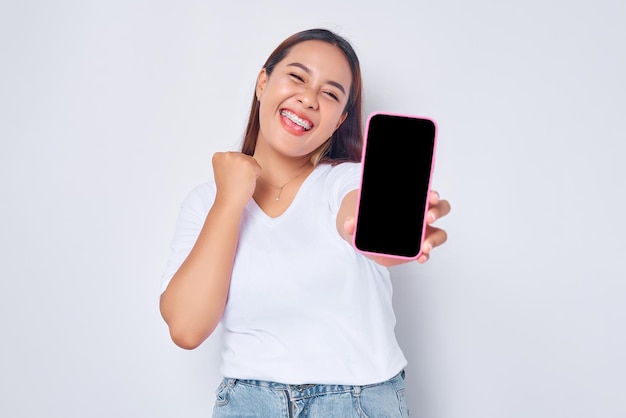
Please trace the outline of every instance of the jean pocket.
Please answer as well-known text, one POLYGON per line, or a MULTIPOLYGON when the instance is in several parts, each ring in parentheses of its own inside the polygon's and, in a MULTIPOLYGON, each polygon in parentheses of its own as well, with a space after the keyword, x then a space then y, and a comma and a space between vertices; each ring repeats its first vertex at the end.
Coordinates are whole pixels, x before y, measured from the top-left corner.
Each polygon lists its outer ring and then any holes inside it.
POLYGON ((223 406, 227 404, 229 400, 229 393, 230 385, 226 383, 228 382, 224 379, 217 388, 215 393, 216 395, 215 405, 218 406, 223 406))
POLYGON ((396 391, 396 394, 398 401, 401 414, 402 417, 405 418, 409 417, 409 412, 407 400, 406 391, 405 389, 400 389, 396 391))

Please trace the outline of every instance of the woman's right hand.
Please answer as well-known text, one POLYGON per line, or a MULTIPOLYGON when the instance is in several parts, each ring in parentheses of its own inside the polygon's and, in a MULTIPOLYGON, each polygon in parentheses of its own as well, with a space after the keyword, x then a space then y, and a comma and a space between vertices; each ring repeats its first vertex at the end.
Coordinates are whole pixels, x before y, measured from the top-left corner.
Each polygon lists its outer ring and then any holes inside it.
POLYGON ((217 188, 216 201, 220 201, 226 204, 244 207, 253 196, 256 186, 256 181, 261 172, 261 167, 251 156, 238 152, 218 152, 213 155, 212 162, 215 180, 217 188))

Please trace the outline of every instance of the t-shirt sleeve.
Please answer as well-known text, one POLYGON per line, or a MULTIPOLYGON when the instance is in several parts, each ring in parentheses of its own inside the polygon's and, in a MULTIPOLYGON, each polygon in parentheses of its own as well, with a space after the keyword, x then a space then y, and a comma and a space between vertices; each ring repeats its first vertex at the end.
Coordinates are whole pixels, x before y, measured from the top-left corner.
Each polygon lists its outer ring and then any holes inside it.
POLYGON ((358 190, 360 186, 361 168, 361 163, 349 163, 345 162, 337 165, 332 168, 328 178, 327 186, 329 190, 329 202, 332 212, 338 212, 339 208, 344 197, 350 192, 354 190, 358 190))
POLYGON ((161 293, 165 291, 169 283, 189 254, 195 243, 204 224, 208 212, 214 200, 214 189, 208 184, 204 184, 193 189, 187 196, 181 206, 175 229, 174 236, 171 243, 171 250, 164 274, 162 275, 160 288, 161 293))

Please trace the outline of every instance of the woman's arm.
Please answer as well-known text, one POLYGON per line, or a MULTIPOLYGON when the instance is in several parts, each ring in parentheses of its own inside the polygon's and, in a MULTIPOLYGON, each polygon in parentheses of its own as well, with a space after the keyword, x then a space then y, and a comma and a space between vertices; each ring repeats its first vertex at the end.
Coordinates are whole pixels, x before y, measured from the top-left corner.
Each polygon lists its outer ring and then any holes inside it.
MULTIPOLYGON (((447 234, 445 230, 431 226, 431 224, 443 216, 447 215, 450 211, 450 205, 448 201, 440 199, 437 192, 431 191, 429 195, 429 209, 427 215, 427 224, 426 235, 424 239, 422 253, 417 261, 424 264, 429 258, 432 249, 444 243, 447 239, 447 234)), ((336 224, 339 234, 348 242, 352 245, 355 228, 355 218, 358 195, 358 190, 353 190, 346 195, 343 199, 337 217, 336 224)), ((404 263, 407 261, 388 257, 376 256, 368 256, 378 263, 385 266, 392 266, 404 263)))
POLYGON ((241 218, 245 206, 253 194, 260 167, 252 158, 240 153, 218 153, 212 158, 217 190, 215 201, 207 216, 197 239, 189 254, 174 276, 161 296, 160 303, 161 314, 168 326, 172 340, 179 346, 186 349, 196 348, 214 331, 222 316, 226 304, 239 233, 241 218))

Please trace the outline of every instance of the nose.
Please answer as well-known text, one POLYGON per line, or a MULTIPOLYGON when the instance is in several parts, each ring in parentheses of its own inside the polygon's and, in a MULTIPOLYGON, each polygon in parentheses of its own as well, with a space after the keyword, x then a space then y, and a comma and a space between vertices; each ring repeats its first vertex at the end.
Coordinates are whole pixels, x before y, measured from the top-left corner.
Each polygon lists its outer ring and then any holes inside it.
POLYGON ((306 107, 310 109, 317 109, 318 105, 317 97, 317 93, 313 89, 309 88, 304 88, 298 95, 297 100, 301 103, 306 107))

